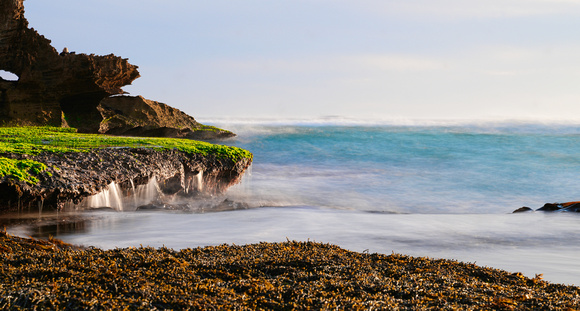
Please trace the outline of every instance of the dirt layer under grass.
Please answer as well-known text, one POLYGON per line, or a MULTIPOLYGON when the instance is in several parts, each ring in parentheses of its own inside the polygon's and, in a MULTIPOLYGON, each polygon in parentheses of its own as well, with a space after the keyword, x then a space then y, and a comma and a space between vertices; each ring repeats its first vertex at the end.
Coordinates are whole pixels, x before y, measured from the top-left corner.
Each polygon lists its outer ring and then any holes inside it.
POLYGON ((397 254, 388 255, 351 252, 333 245, 309 242, 264 243, 243 246, 225 245, 176 251, 166 248, 156 249, 143 247, 105 250, 72 246, 57 240, 39 240, 20 238, 0 232, 0 253, 2 260, 0 271, 0 309, 34 308, 39 309, 93 309, 98 310, 121 309, 231 309, 242 310, 265 309, 285 310, 328 309, 360 310, 375 309, 408 310, 434 309, 439 310, 573 310, 580 307, 580 288, 545 282, 539 277, 529 279, 520 274, 453 261, 411 257, 397 254))

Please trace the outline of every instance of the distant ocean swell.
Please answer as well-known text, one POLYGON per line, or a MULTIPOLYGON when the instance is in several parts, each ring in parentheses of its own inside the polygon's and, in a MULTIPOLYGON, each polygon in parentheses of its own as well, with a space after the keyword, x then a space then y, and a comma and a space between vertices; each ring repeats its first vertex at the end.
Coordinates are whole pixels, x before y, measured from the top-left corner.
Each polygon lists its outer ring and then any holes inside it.
POLYGON ((580 120, 576 119, 565 120, 539 119, 421 119, 395 118, 354 118, 334 116, 317 118, 211 118, 199 119, 201 123, 223 126, 238 132, 242 131, 261 130, 265 127, 271 128, 293 126, 305 127, 314 126, 339 126, 384 127, 423 128, 443 128, 454 131, 460 131, 486 133, 539 133, 580 134, 580 120))

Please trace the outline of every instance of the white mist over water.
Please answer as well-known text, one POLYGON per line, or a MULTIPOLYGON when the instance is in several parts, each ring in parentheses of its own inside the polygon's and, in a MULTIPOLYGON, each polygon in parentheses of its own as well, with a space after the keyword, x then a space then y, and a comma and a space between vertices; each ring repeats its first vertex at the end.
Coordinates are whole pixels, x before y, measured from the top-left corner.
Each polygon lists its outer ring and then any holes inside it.
POLYGON ((368 127, 419 129, 446 129, 452 131, 476 133, 524 133, 547 134, 551 133, 566 134, 580 134, 580 120, 576 119, 563 120, 559 119, 482 119, 478 120, 470 119, 421 119, 399 118, 379 118, 375 119, 369 118, 362 119, 337 116, 329 116, 317 118, 286 119, 274 118, 246 118, 242 119, 214 118, 198 119, 199 122, 229 129, 238 134, 238 140, 243 140, 255 135, 268 134, 294 133, 308 127, 368 127))

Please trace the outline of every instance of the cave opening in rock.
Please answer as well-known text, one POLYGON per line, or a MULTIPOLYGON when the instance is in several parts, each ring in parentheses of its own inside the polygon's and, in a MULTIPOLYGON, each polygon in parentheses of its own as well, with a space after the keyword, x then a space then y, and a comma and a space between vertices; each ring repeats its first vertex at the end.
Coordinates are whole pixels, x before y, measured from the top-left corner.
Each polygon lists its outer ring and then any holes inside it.
POLYGON ((0 78, 7 81, 17 81, 19 80, 19 76, 9 71, 4 70, 0 70, 0 78))
POLYGON ((97 132, 101 121, 102 117, 96 107, 103 98, 108 95, 104 92, 94 92, 90 93, 86 93, 69 96, 63 98, 59 101, 66 120, 69 126, 76 128, 81 132, 97 132))

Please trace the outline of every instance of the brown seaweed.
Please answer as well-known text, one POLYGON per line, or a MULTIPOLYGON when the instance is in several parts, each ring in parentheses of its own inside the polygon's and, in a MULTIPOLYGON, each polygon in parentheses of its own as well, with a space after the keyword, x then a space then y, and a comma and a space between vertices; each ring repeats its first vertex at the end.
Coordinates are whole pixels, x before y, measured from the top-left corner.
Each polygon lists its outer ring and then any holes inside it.
POLYGON ((54 239, 44 240, 26 239, 9 235, 4 232, 0 234, 0 254, 2 261, 0 272, 0 309, 130 309, 134 310, 169 309, 249 310, 262 309, 287 310, 360 310, 383 309, 418 310, 428 309, 445 310, 572 310, 580 307, 580 288, 541 281, 541 275, 530 279, 520 274, 455 261, 413 257, 396 254, 387 255, 351 252, 333 245, 311 242, 263 243, 243 246, 227 245, 189 249, 178 251, 166 248, 155 249, 146 247, 105 250, 73 246, 54 239))

